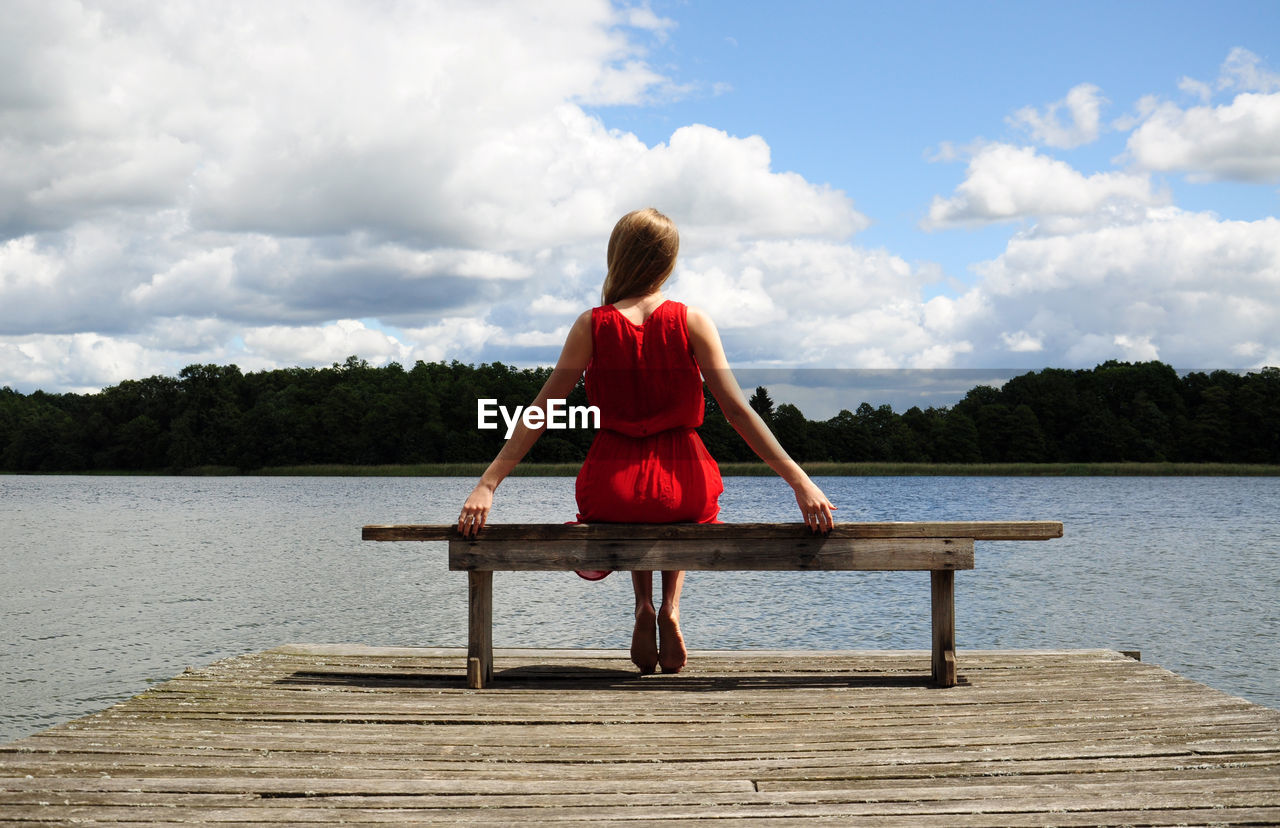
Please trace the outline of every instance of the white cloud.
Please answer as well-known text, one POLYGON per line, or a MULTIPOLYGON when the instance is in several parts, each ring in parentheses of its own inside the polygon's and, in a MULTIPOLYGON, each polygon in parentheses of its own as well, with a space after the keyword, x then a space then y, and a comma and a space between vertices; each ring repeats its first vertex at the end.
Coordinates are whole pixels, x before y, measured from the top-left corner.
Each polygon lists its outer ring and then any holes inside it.
POLYGON ((1138 101, 1136 118, 1123 119, 1123 127, 1134 129, 1127 141, 1126 158, 1143 170, 1187 172, 1193 180, 1225 179, 1252 182, 1280 182, 1280 74, 1270 71, 1256 54, 1239 47, 1232 50, 1222 65, 1215 88, 1238 92, 1230 103, 1211 105, 1213 87, 1208 83, 1184 77, 1178 88, 1198 98, 1201 105, 1185 108, 1149 95, 1138 101))
POLYGON ((542 294, 532 301, 528 308, 530 313, 538 315, 550 315, 563 317, 577 313, 581 313, 584 309, 584 303, 571 299, 559 297, 548 294, 542 294))
POLYGON ((116 267, 122 256, 130 255, 129 242, 110 228, 93 222, 75 224, 64 233, 48 236, 25 236, 7 240, 0 247, 0 336, 40 333, 115 332, 129 328, 136 320, 131 312, 121 306, 120 291, 128 289, 132 275, 116 267))
POLYGON ((486 344, 506 334, 504 329, 474 317, 445 317, 428 326, 404 330, 405 337, 414 344, 414 358, 426 361, 445 361, 455 359, 463 361, 474 360, 486 344))
POLYGON ((1052 147, 1063 148, 1074 148, 1094 141, 1098 138, 1100 130, 1100 111, 1103 104, 1107 103, 1099 88, 1092 84, 1085 83, 1073 87, 1064 99, 1050 104, 1042 111, 1029 107, 1022 108, 1007 119, 1009 123, 1028 132, 1034 140, 1052 147), (1069 123, 1062 123, 1060 112, 1065 109, 1070 119, 1069 123))
POLYGON ((968 352, 969 344, 953 337, 928 314, 921 289, 937 276, 931 267, 916 267, 884 250, 866 249, 820 239, 757 240, 696 255, 679 267, 669 294, 709 312, 718 325, 727 347, 737 361, 758 365, 785 364, 832 368, 934 367, 947 364, 956 354, 968 352))
MULTIPOLYGON (((1212 87, 1208 84, 1188 77, 1184 77, 1179 80, 1178 88, 1187 94, 1199 99, 1201 103, 1208 103, 1212 95, 1212 87)), ((1132 129, 1132 124, 1127 127, 1132 129)))
POLYGON ((1243 91, 1264 92, 1280 91, 1280 73, 1274 72, 1267 68, 1260 57, 1247 49, 1237 46, 1230 52, 1222 65, 1217 87, 1225 89, 1239 89, 1243 91))
MULTIPOLYGON (((675 218, 684 249, 669 295, 711 311, 737 364, 850 367, 944 367, 1150 355, 1208 365, 1268 359, 1279 353, 1275 221, 1230 222, 1173 208, 1145 171, 1171 169, 1254 181, 1275 176, 1275 77, 1249 52, 1232 52, 1218 82, 1236 98, 1211 107, 1213 87, 1187 78, 1181 86, 1200 103, 1184 110, 1151 97, 1137 108, 1128 152, 1137 170, 1083 173, 1034 149, 1001 144, 939 145, 938 158, 969 158, 965 179, 949 197, 935 199, 924 225, 931 229, 1027 220, 1000 255, 978 267, 978 285, 953 284, 954 295, 925 297, 925 286, 942 282, 937 266, 850 242, 869 222, 844 192, 774 168, 767 136, 737 136, 701 123, 678 126, 659 144, 607 127, 585 107, 673 99, 687 89, 648 55, 674 28, 645 5, 616 7, 602 0, 567 0, 553 4, 292 2, 172 5, 147 10, 66 3, 13 3, 0 22, 0 385, 81 390, 203 362, 236 362, 247 370, 297 364, 330 364, 355 353, 373 362, 458 359, 550 362, 569 322, 598 296, 609 229, 622 212, 651 203, 675 218)), ((1103 100, 1097 87, 1081 83, 1055 104, 1017 112, 1010 120, 1046 146, 1073 147, 1098 137, 1103 100)))
POLYGON ((151 351, 183 362, 176 362, 171 366, 177 369, 193 362, 216 363, 225 360, 229 356, 227 344, 241 335, 244 331, 236 323, 214 318, 198 318, 175 316, 156 319, 132 340, 151 351))
POLYGON ((976 352, 994 360, 1000 352, 1036 351, 1051 363, 1085 367, 1106 359, 1160 359, 1178 366, 1234 366, 1247 354, 1261 354, 1277 346, 1280 324, 1280 220, 1223 221, 1210 214, 1164 208, 1138 223, 1095 228, 1072 234, 1024 234, 1012 239, 1002 255, 978 267, 982 277, 968 311, 958 314, 952 329, 975 340, 976 352), (990 333, 1018 320, 1024 321, 1017 333, 990 333))
MULTIPOLYGON (((1280 172, 1280 80, 1247 51, 1235 49, 1224 64, 1216 88, 1235 92, 1231 101, 1213 105, 1214 85, 1184 77, 1178 87, 1200 102, 1186 109, 1149 95, 1138 101, 1134 115, 1116 122, 1113 128, 1130 131, 1127 158, 1135 169, 1083 175, 1069 165, 1026 148, 997 144, 973 148, 965 179, 949 198, 935 198, 923 227, 936 228, 1026 220, 997 258, 973 266, 980 280, 956 298, 938 296, 925 305, 934 335, 972 344, 972 351, 953 356, 960 365, 1043 364, 1085 367, 1107 359, 1160 359, 1182 366, 1260 366, 1280 351, 1280 220, 1225 221, 1208 212, 1191 213, 1171 205, 1170 193, 1153 189, 1148 171, 1183 170, 1194 177, 1273 182, 1280 172)), ((1047 145, 1075 146, 1056 113, 1071 98, 1045 111, 1023 110, 1013 119, 1047 145)), ((1096 93, 1080 86, 1080 112, 1096 93)), ((946 145, 942 156, 956 153, 946 145)))
POLYGON ((625 7, 618 12, 628 26, 664 33, 668 32, 676 26, 675 21, 668 18, 663 18, 654 13, 651 7, 646 4, 625 7))
POLYGON ((534 330, 505 335, 499 341, 515 346, 558 350, 565 341, 569 331, 569 326, 564 326, 550 331, 534 330))
POLYGON ((226 246, 192 251, 188 257, 173 263, 163 271, 152 275, 147 282, 138 284, 129 291, 129 299, 148 311, 166 316, 194 315, 215 307, 226 307, 227 301, 233 299, 237 271, 235 247, 226 246))
POLYGON ((636 201, 648 195, 702 240, 713 238, 727 240, 742 237, 788 238, 798 236, 814 236, 842 240, 868 226, 867 218, 854 210, 846 194, 823 185, 813 185, 796 173, 770 173, 771 153, 767 143, 758 135, 739 140, 722 131, 699 125, 678 128, 667 145, 658 147, 649 153, 641 170, 648 193, 636 193, 636 201))
POLYGON ((108 384, 161 372, 169 366, 159 355, 131 341, 88 333, 57 335, 31 335, 0 340, 0 386, 7 385, 63 390, 82 393, 96 392, 108 384))
POLYGON ((781 312, 764 283, 764 273, 757 266, 723 262, 723 256, 699 256, 679 267, 667 293, 690 305, 698 307, 708 312, 724 332, 737 328, 756 330, 778 318, 781 312))
POLYGON ((1039 352, 1043 350, 1043 343, 1040 337, 1034 335, 1024 330, 1011 333, 1005 332, 1000 334, 1000 339, 1008 350, 1012 352, 1039 352))
POLYGON ((411 349, 389 334, 368 328, 362 321, 346 319, 321 326, 267 326, 246 331, 242 337, 248 354, 271 364, 315 366, 341 362, 349 356, 358 355, 372 363, 380 365, 392 361, 403 361, 411 355, 411 349))
MULTIPOLYGON (((370 10, 355 2, 219 5, 172 3, 161 13, 136 14, 123 7, 90 9, 68 4, 28 3, 0 23, 15 69, 0 85, 26 104, 0 109, 0 130, 11 139, 0 145, 0 203, 11 207, 0 221, 14 236, 26 230, 55 228, 95 210, 173 206, 188 208, 197 227, 302 234, 345 232, 354 227, 465 239, 478 228, 457 224, 441 183, 491 135, 541 119, 563 103, 615 104, 639 101, 667 81, 645 63, 641 44, 615 27, 615 11, 605 0, 567 0, 543 6, 514 3, 415 3, 370 10)), ((630 25, 659 31, 661 20, 636 10, 630 25)))
POLYGON ((1138 167, 1151 170, 1187 172, 1200 179, 1227 179, 1261 182, 1280 180, 1280 94, 1241 93, 1229 104, 1218 106, 1200 106, 1183 109, 1172 103, 1160 103, 1131 134, 1127 143, 1127 153, 1138 167))
POLYGON ((1116 172, 1097 173, 1086 177, 1064 162, 1041 155, 1032 148, 992 143, 978 150, 969 163, 965 179, 950 198, 935 197, 923 225, 929 229, 968 224, 980 224, 1037 217, 1093 216, 1163 203, 1168 196, 1154 192, 1148 176, 1116 172))
POLYGON ((182 358, 242 359, 248 364, 327 359, 349 339, 390 355, 397 347, 342 328, 337 320, 370 319, 432 334, 425 344, 401 343, 432 359, 480 354, 485 342, 535 349, 566 321, 550 317, 535 331, 522 314, 540 295, 590 302, 602 277, 604 240, 619 214, 652 203, 674 216, 690 244, 722 246, 773 238, 845 239, 868 224, 843 193, 772 169, 769 145, 759 136, 740 138, 699 124, 681 127, 664 143, 649 147, 633 135, 609 129, 582 108, 681 95, 681 86, 647 63, 646 48, 675 25, 642 4, 619 8, 603 0, 570 0, 544 5, 498 2, 378 5, 339 1, 212 6, 183 1, 145 15, 121 6, 25 3, 1 16, 0 139, 0 336, 90 333, 144 348, 138 370, 182 358))

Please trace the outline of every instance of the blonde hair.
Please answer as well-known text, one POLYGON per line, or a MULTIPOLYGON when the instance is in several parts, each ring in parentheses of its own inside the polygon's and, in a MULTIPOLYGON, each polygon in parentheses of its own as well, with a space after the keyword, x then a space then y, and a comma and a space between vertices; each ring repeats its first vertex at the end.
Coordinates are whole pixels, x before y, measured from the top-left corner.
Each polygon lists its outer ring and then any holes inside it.
POLYGON ((679 247, 679 235, 674 223, 666 216, 654 208, 645 208, 625 214, 615 225, 608 244, 607 257, 608 271, 602 287, 602 304, 611 304, 629 297, 648 294, 659 288, 673 271, 679 247))

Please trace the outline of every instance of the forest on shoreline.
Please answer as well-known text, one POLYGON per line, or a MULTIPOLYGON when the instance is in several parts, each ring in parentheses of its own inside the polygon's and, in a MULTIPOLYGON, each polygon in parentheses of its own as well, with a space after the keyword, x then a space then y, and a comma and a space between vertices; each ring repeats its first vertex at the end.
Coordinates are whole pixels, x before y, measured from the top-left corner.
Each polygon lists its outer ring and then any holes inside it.
MULTIPOLYGON (((423 363, 377 367, 355 357, 326 368, 290 368, 244 373, 236 366, 191 365, 174 377, 157 376, 123 382, 92 394, 22 393, 0 386, 0 472, 179 472, 196 469, 244 473, 280 468, 425 466, 486 463, 502 447, 503 431, 477 429, 476 400, 489 397, 508 407, 529 404, 550 372, 548 368, 520 369, 503 364, 423 363)), ((1161 362, 1109 362, 1087 369, 1043 369, 1012 378, 999 388, 979 384, 953 406, 895 410, 863 401, 827 420, 809 420, 794 404, 773 402, 766 387, 756 388, 750 400, 791 455, 805 464, 933 464, 937 467, 983 465, 1009 473, 1092 464, 1191 464, 1280 465, 1280 369, 1179 373, 1161 362)), ((757 460, 708 395, 706 422, 698 431, 714 457, 726 465, 757 460)), ((547 431, 527 458, 531 464, 580 464, 595 432, 589 429, 547 431)), ((581 382, 568 401, 569 405, 587 404, 581 382)))

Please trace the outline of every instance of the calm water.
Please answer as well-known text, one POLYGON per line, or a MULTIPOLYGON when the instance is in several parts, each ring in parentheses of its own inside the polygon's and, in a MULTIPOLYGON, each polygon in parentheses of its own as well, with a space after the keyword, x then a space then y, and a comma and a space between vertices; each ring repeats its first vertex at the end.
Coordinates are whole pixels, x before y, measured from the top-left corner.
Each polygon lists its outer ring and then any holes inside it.
MULTIPOLYGON (((446 570, 442 545, 361 543, 363 523, 445 523, 453 519, 473 480, 430 478, 140 478, 0 476, 0 743, 111 704, 193 665, 290 642, 356 642, 381 645, 466 646, 466 577, 446 570)), ((1067 536, 1048 542, 978 544, 977 570, 957 575, 957 639, 959 648, 1109 648, 1142 650, 1143 658, 1223 690, 1280 709, 1280 478, 959 478, 821 478, 842 520, 1060 519, 1067 536)), ((692 648, 927 648, 930 643, 926 573, 692 573, 681 605, 686 638, 692 648)), ((616 575, 596 584, 562 573, 496 574, 495 641, 500 646, 626 647, 630 630, 630 580, 616 575)), ((498 492, 496 521, 570 520, 575 512, 570 478, 512 478, 498 492)), ((722 501, 724 521, 796 520, 790 489, 777 479, 731 478, 722 501)))

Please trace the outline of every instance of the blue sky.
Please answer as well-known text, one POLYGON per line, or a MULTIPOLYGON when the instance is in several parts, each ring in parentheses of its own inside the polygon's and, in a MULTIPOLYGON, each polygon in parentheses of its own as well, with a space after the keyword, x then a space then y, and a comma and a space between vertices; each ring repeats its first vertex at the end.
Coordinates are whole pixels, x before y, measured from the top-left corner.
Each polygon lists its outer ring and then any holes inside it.
MULTIPOLYGON (((667 294, 711 312, 738 367, 793 370, 954 371, 961 377, 1051 367, 1089 367, 1107 359, 1160 359, 1179 367, 1253 368, 1280 363, 1280 3, 970 3, 510 2, 370 4, 348 0, 260 3, 48 3, 12 2, 0 25, 0 386, 84 391, 197 363, 236 363, 246 370, 339 362, 354 353, 376 364, 445 359, 550 364, 572 319, 598 297, 607 232, 621 213, 652 203, 681 226, 683 253, 667 294)), ((859 401, 835 392, 803 401, 818 416, 859 401)))
MULTIPOLYGON (((707 123, 735 135, 762 135, 770 143, 774 166, 845 191, 873 222, 858 238, 863 244, 886 247, 905 256, 943 263, 948 275, 969 281, 968 263, 998 255, 1009 235, 1006 227, 927 233, 918 229, 933 196, 952 190, 964 177, 964 163, 929 162, 944 141, 961 146, 977 140, 1021 142, 1026 136, 1005 120, 1019 109, 1055 101, 1079 83, 1095 83, 1109 101, 1102 113, 1107 121, 1131 112, 1142 96, 1182 97, 1177 85, 1184 76, 1212 82, 1230 50, 1248 47, 1280 72, 1280 2, 1088 2, 920 3, 796 2, 782 15, 773 3, 665 2, 651 8, 677 22, 654 48, 653 61, 694 89, 684 99, 646 107, 602 107, 594 110, 609 126, 633 132, 648 144, 663 143, 680 124, 707 123)), ((1250 220, 1277 215, 1280 187, 1232 182, 1187 183, 1184 175, 1164 175, 1160 182, 1174 191, 1176 203, 1190 210, 1211 210, 1225 218, 1250 220)), ((1124 135, 1113 131, 1090 145, 1054 153, 1086 174, 1112 169, 1124 148, 1124 135)))

